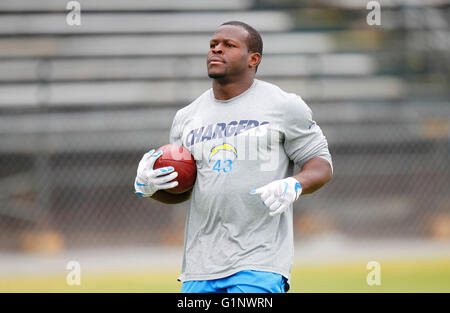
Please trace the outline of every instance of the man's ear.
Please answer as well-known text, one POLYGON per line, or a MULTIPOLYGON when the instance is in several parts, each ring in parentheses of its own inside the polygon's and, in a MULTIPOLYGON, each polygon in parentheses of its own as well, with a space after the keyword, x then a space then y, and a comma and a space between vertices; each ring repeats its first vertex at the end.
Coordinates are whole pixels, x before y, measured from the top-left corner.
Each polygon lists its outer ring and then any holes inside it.
POLYGON ((261 60, 262 57, 260 53, 256 52, 254 52, 249 55, 249 61, 248 63, 249 67, 253 67, 255 68, 260 64, 261 60))

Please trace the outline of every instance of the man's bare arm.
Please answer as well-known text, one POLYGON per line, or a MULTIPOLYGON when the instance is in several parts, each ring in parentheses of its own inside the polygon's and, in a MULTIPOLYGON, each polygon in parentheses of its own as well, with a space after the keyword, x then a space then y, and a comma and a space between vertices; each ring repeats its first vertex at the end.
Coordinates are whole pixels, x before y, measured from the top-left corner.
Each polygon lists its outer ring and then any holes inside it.
POLYGON ((302 194, 309 194, 314 192, 319 189, 332 179, 332 171, 331 166, 328 161, 322 158, 318 157, 314 157, 305 163, 300 172, 293 176, 302 186, 302 194))
POLYGON ((159 202, 161 202, 167 204, 175 204, 184 202, 190 199, 191 194, 193 189, 181 194, 172 194, 165 191, 164 190, 160 190, 154 193, 151 197, 153 199, 159 202))

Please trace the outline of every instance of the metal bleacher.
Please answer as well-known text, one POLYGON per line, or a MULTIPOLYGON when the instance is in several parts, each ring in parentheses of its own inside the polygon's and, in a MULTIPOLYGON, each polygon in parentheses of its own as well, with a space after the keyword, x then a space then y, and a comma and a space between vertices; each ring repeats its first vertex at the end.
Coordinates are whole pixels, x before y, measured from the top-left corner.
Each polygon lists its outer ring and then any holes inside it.
MULTIPOLYGON (((301 95, 312 108, 315 118, 323 128, 338 163, 338 172, 345 183, 349 178, 397 173, 409 173, 403 157, 392 157, 387 167, 353 167, 358 153, 364 153, 370 164, 378 163, 378 156, 369 153, 373 147, 382 147, 381 151, 390 152, 409 143, 420 145, 431 137, 424 130, 424 120, 450 116, 448 102, 448 42, 438 40, 424 52, 421 45, 415 50, 413 44, 425 31, 448 40, 448 23, 440 21, 434 28, 410 26, 398 22, 404 13, 402 5, 386 5, 382 27, 366 25, 366 1, 332 1, 336 7, 327 9, 331 2, 319 1, 315 8, 298 1, 231 0, 223 1, 195 0, 120 1, 116 0, 81 0, 81 26, 69 26, 66 22, 68 1, 48 0, 0 1, 0 156, 4 165, 0 179, 3 195, 0 199, 0 216, 36 221, 50 208, 61 204, 47 195, 60 188, 114 185, 129 189, 139 156, 151 146, 157 147, 167 143, 171 124, 175 111, 186 105, 212 85, 206 74, 206 56, 210 36, 221 23, 231 20, 243 20, 261 32, 264 42, 264 53, 257 78, 275 83, 285 90, 301 95), (71 155, 95 162, 91 167, 80 162, 80 168, 50 166, 71 155), (27 202, 3 200, 35 188, 36 201, 27 202), (24 182, 23 176, 36 177, 43 172, 47 174, 39 186, 24 182), (124 166, 116 168, 98 161, 110 157, 124 166), (416 70, 409 67, 415 61, 422 67, 416 70), (8 161, 16 164, 8 170, 8 161), (432 59, 427 55, 431 50, 434 54, 432 59)), ((448 17, 448 1, 436 1, 431 7, 443 8, 448 17)), ((116 198, 123 208, 130 204, 130 199, 116 198)), ((339 196, 339 188, 330 190, 329 196, 339 196)), ((422 9, 417 2, 410 12, 422 9)))
MULTIPOLYGON (((82 26, 69 26, 64 22, 68 12, 63 2, 45 0, 35 4, 24 1, 7 1, 0 4, 0 10, 4 12, 0 21, 0 107, 4 112, 22 110, 25 114, 3 117, 8 120, 1 124, 26 125, 31 113, 50 111, 58 113, 32 116, 34 122, 25 127, 30 132, 54 132, 59 136, 96 129, 108 138, 110 126, 105 120, 110 120, 119 129, 128 129, 130 137, 141 135, 140 131, 167 131, 175 109, 188 103, 211 85, 206 75, 205 58, 209 37, 220 23, 231 19, 244 20, 262 32, 264 40, 264 58, 257 77, 277 83, 280 87, 299 94, 310 103, 329 102, 396 100, 402 99, 406 93, 403 81, 397 77, 388 75, 377 75, 377 64, 370 51, 344 51, 338 43, 340 37, 353 36, 351 30, 339 30, 339 37, 335 36, 335 31, 293 31, 295 22, 288 10, 254 10, 255 3, 250 1, 233 1, 218 5, 198 0, 181 3, 177 1, 130 1, 125 6, 123 1, 80 1, 82 10, 82 26), (121 118, 123 111, 111 112, 104 118, 93 115, 86 109, 112 110, 121 108, 158 110, 161 116, 157 123, 141 123, 142 127, 130 127, 130 121, 142 118, 142 111, 127 112, 127 119, 121 118), (70 129, 56 126, 65 124, 75 121, 70 129)), ((136 149, 132 141, 126 140, 120 149, 136 149)), ((164 138, 158 133, 151 141, 164 138)), ((114 141, 104 138, 103 145, 114 141)), ((1 145, 4 150, 11 145, 1 145)), ((9 139, 18 143, 22 140, 9 139)), ((366 30, 369 35, 373 30, 366 30)))

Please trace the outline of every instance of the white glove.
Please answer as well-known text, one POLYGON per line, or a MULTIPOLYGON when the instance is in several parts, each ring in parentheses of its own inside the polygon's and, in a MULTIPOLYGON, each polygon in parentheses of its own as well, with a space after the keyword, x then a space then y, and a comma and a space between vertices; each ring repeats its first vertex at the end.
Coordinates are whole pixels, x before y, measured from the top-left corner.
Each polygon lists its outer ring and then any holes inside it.
POLYGON ((302 192, 302 188, 299 182, 293 177, 288 178, 274 181, 255 190, 250 191, 250 195, 259 194, 265 206, 269 207, 269 215, 274 216, 282 213, 287 210, 292 203, 298 199, 302 192))
POLYGON ((157 158, 163 154, 163 151, 158 151, 156 154, 154 148, 144 155, 139 164, 137 171, 137 175, 135 181, 135 193, 142 197, 151 197, 156 191, 164 189, 170 189, 175 187, 178 185, 178 181, 169 182, 178 176, 178 172, 174 172, 174 168, 170 166, 168 167, 159 168, 153 171, 154 162, 155 163, 157 158))

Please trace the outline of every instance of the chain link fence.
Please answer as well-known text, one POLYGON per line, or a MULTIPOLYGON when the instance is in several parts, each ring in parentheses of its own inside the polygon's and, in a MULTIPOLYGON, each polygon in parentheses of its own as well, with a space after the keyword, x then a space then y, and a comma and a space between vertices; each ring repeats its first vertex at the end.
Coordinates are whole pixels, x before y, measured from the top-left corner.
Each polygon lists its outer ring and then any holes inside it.
MULTIPOLYGON (((29 32, 23 27, 0 32, 0 46, 7 48, 0 55, 0 67, 13 69, 0 75, 0 251, 58 251, 71 248, 182 245, 187 204, 167 205, 134 196, 133 184, 138 162, 144 152, 168 143, 170 125, 176 111, 209 87, 209 82, 196 64, 204 57, 191 50, 187 55, 167 56, 164 52, 137 54, 117 48, 130 43, 126 37, 143 44, 154 35, 146 33, 139 38, 129 29, 104 52, 102 47, 93 48, 93 35, 109 40, 118 34, 109 33, 106 26, 92 34, 59 34, 44 27, 38 32, 29 32), (177 70, 185 66, 198 71, 177 70), (58 52, 47 52, 60 44, 58 52), (149 72, 141 71, 150 63, 149 72)), ((274 25, 275 35, 267 28, 267 65, 262 64, 259 78, 273 82, 288 90, 303 95, 328 139, 334 165, 334 177, 330 183, 314 194, 303 196, 295 205, 294 220, 296 240, 326 233, 335 233, 357 239, 416 238, 450 238, 450 114, 448 46, 442 51, 442 41, 436 48, 431 40, 416 49, 409 44, 416 33, 414 29, 386 21, 387 27, 375 31, 364 24, 365 8, 303 8, 300 2, 283 2, 283 6, 266 1, 245 2, 257 29, 264 23, 256 18, 258 9, 279 10, 295 23, 274 25), (309 49, 291 47, 290 40, 309 39, 309 49), (289 47, 288 53, 276 52, 275 42, 289 47), (313 31, 308 37, 292 37, 308 30, 313 31), (295 16, 311 17, 303 22, 295 16), (438 68, 434 66, 436 60, 442 63, 438 68), (319 25, 321 19, 327 23, 319 25)), ((26 18, 27 10, 4 4, 0 7, 8 18, 26 18)), ((439 25, 434 28, 419 29, 423 40, 449 30, 439 25)), ((394 6, 386 15, 393 22, 403 11, 394 6)), ((445 3, 432 12, 445 16, 450 11, 445 3)), ((206 31, 200 34, 208 38, 210 31, 206 25, 206 31)))
MULTIPOLYGON (((2 186, 0 248, 5 249, 54 249, 78 247, 130 245, 181 245, 183 240, 185 217, 188 203, 165 205, 150 199, 141 199, 134 195, 133 183, 138 163, 143 153, 150 147, 158 147, 168 141, 168 130, 159 141, 147 142, 141 137, 134 138, 142 148, 130 151, 102 151, 102 140, 97 141, 98 149, 83 149, 83 141, 96 134, 87 132, 78 138, 79 149, 75 148, 65 152, 44 149, 25 153, 2 153, 0 157, 2 186)), ((417 138, 413 140, 391 140, 371 142, 370 138, 384 137, 392 132, 398 134, 406 130, 398 120, 395 124, 377 123, 370 125, 330 125, 323 123, 324 132, 330 135, 329 143, 334 163, 334 176, 331 182, 313 195, 305 195, 295 204, 295 233, 298 239, 330 231, 356 238, 387 238, 391 237, 410 238, 449 237, 450 148, 448 138, 417 138), (345 136, 346 131, 360 137, 357 130, 366 128, 370 136, 361 143, 351 143, 352 138, 340 139, 336 144, 332 138, 345 136)), ((418 123, 412 126, 432 129, 438 127, 445 129, 445 123, 441 120, 428 125, 418 123)), ((49 135, 42 135, 35 143, 39 147, 49 135)), ((139 113, 148 116, 151 124, 152 110, 139 113)), ((119 139, 117 145, 128 146, 128 142, 119 139)))

